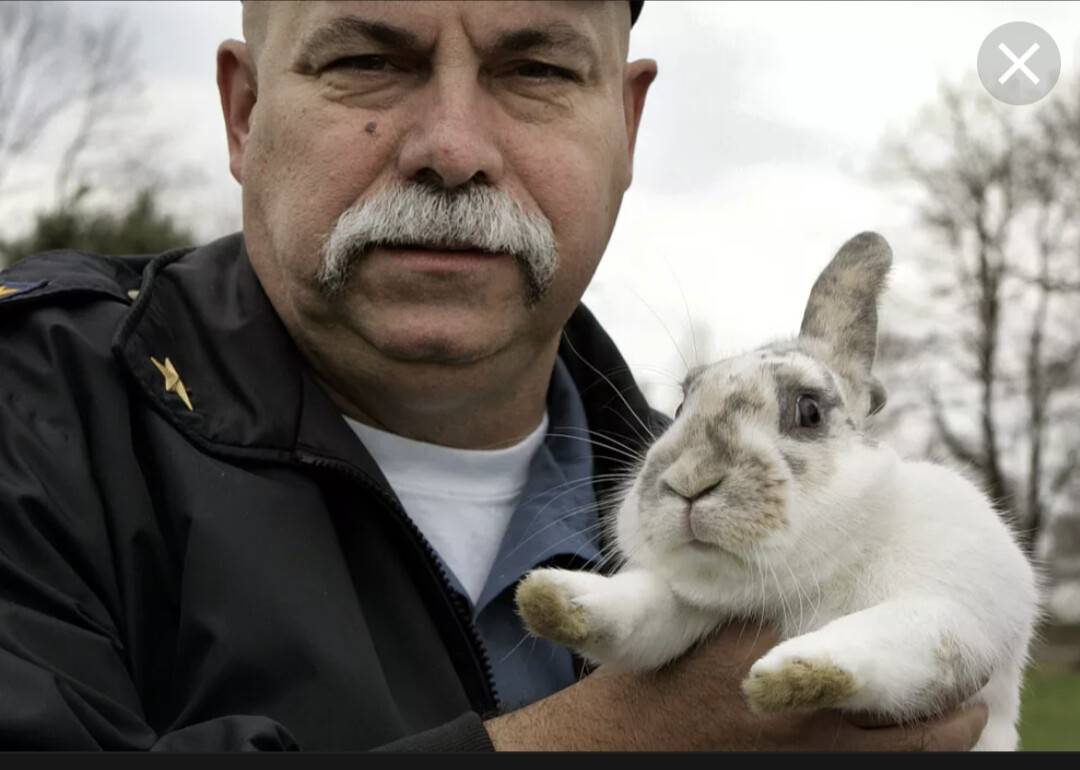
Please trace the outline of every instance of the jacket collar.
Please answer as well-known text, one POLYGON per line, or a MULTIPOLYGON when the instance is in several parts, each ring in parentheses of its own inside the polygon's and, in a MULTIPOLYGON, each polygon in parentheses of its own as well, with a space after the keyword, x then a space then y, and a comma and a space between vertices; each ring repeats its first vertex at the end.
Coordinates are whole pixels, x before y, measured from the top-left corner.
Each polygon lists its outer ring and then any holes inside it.
MULTIPOLYGON (((192 251, 163 254, 146 267, 139 296, 114 340, 113 350, 155 409, 196 444, 216 454, 288 461, 303 453, 345 461, 382 480, 382 474, 320 387, 273 308, 251 266, 241 234, 234 234, 192 251), (165 365, 168 358, 193 406, 190 411, 176 388, 166 390, 167 378, 155 362, 165 365)), ((594 439, 613 439, 643 452, 649 440, 646 430, 659 434, 666 418, 650 409, 613 342, 584 305, 579 305, 565 328, 559 352, 580 393, 594 439)), ((612 468, 598 458, 596 472, 603 478, 612 468)), ((611 486, 598 483, 598 494, 611 486)))

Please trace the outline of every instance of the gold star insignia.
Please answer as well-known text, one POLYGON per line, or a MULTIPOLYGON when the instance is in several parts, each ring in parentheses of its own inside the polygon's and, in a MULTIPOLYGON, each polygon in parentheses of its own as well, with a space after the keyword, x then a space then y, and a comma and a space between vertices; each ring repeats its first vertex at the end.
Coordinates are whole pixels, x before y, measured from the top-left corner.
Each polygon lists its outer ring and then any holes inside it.
POLYGON ((20 295, 40 288, 46 285, 48 281, 24 282, 6 282, 0 281, 0 300, 20 295))
POLYGON ((175 392, 181 399, 190 411, 194 411, 186 389, 179 376, 179 375, 171 361, 167 356, 164 365, 155 358, 151 357, 152 362, 165 378, 165 388, 166 392, 175 392))

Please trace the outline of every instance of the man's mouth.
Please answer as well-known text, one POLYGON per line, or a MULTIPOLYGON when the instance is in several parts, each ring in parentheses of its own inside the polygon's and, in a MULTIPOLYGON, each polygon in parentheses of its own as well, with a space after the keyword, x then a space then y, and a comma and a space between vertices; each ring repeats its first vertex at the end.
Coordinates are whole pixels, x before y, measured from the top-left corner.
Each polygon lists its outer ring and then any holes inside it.
POLYGON ((459 241, 448 241, 448 242, 392 244, 388 244, 383 247, 395 251, 460 253, 491 254, 495 253, 469 242, 459 241))
POLYGON ((382 245, 378 248, 390 262, 400 265, 405 270, 437 273, 441 274, 448 273, 469 272, 488 269, 502 263, 506 254, 494 253, 469 242, 451 242, 398 243, 382 245))

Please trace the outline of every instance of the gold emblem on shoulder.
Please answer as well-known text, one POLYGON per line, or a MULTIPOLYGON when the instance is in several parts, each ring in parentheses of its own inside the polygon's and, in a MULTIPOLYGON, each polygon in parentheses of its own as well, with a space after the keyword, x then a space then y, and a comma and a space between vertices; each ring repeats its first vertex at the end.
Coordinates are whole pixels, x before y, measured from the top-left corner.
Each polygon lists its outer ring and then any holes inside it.
POLYGON ((165 378, 165 388, 166 392, 174 392, 178 395, 189 410, 194 411, 186 389, 169 357, 166 357, 164 365, 155 358, 151 357, 152 362, 165 378))
POLYGON ((0 282, 0 300, 30 292, 47 285, 48 281, 45 280, 32 282, 0 282))

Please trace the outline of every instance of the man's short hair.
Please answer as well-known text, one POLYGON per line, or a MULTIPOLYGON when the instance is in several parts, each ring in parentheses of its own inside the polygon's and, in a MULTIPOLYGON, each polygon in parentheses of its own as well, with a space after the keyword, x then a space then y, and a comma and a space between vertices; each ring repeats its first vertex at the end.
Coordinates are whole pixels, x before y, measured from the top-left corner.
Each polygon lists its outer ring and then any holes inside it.
MULTIPOLYGON (((643 7, 644 0, 629 0, 631 9, 631 27, 635 23, 643 7)), ((241 0, 242 5, 245 0, 241 0)))

